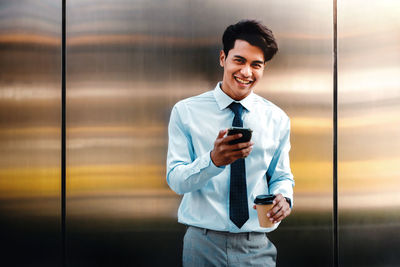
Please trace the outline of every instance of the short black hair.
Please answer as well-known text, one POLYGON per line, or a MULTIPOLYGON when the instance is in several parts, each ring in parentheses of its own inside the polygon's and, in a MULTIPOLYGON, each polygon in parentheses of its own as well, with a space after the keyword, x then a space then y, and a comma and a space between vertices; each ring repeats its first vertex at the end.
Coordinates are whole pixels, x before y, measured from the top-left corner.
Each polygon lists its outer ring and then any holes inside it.
POLYGON ((227 58, 229 52, 234 46, 235 42, 237 39, 246 41, 252 45, 258 47, 262 50, 264 54, 264 58, 265 62, 271 60, 278 50, 278 46, 271 30, 264 25, 257 21, 253 20, 242 20, 237 23, 227 27, 223 34, 222 40, 223 44, 223 50, 227 58))

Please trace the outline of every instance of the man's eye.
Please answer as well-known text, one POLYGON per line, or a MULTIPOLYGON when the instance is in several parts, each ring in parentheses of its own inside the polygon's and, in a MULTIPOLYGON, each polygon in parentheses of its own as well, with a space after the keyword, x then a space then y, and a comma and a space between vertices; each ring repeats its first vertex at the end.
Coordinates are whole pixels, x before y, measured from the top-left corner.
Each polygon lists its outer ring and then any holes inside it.
POLYGON ((261 68, 262 66, 259 64, 253 64, 253 67, 257 69, 261 68))
POLYGON ((241 59, 235 59, 235 61, 239 63, 243 63, 244 61, 241 59))

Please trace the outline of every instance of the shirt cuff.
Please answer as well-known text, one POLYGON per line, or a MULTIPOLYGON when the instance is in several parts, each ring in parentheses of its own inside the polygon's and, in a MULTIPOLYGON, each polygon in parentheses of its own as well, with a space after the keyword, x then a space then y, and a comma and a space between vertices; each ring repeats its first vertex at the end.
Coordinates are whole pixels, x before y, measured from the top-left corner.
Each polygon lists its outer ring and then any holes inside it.
POLYGON ((210 165, 211 165, 216 168, 220 169, 224 169, 225 168, 225 164, 224 166, 219 166, 219 167, 215 165, 211 158, 211 153, 212 151, 209 152, 209 157, 210 165))
POLYGON ((225 166, 221 166, 219 167, 214 164, 211 158, 211 150, 209 153, 205 154, 203 159, 201 159, 201 164, 200 169, 207 168, 206 173, 211 176, 215 176, 222 172, 225 168, 225 166))

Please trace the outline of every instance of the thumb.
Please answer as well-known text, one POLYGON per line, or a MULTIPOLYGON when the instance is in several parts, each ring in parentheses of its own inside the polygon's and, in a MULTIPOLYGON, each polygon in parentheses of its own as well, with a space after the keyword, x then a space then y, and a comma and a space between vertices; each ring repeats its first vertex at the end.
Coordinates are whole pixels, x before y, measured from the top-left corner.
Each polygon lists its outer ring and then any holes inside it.
POLYGON ((223 129, 225 130, 220 130, 218 134, 217 139, 219 139, 223 138, 227 131, 227 129, 223 129))

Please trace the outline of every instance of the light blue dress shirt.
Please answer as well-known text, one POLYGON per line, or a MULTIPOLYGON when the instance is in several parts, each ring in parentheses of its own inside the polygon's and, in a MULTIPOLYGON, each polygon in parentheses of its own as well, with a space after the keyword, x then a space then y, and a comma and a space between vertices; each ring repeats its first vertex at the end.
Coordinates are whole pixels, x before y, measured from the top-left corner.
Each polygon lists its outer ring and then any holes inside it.
POLYGON ((253 202, 256 196, 262 194, 280 194, 293 200, 293 190, 294 182, 290 167, 289 157, 290 143, 290 121, 287 115, 275 105, 252 92, 240 102, 245 108, 242 115, 243 127, 253 129, 252 140, 254 144, 253 149, 249 156, 245 158, 249 215, 249 219, 240 229, 229 219, 229 201, 230 165, 220 167, 216 167, 210 158, 210 154, 219 131, 231 127, 234 114, 228 107, 234 100, 222 91, 219 82, 214 90, 179 101, 172 109, 168 130, 169 136, 167 163, 167 181, 172 190, 179 194, 184 194, 183 198, 178 211, 178 221, 183 224, 221 231, 238 232, 269 232, 275 229, 278 224, 271 228, 261 228, 258 222, 257 211, 253 209, 253 202), (271 179, 268 186, 267 179, 267 172, 271 179))

